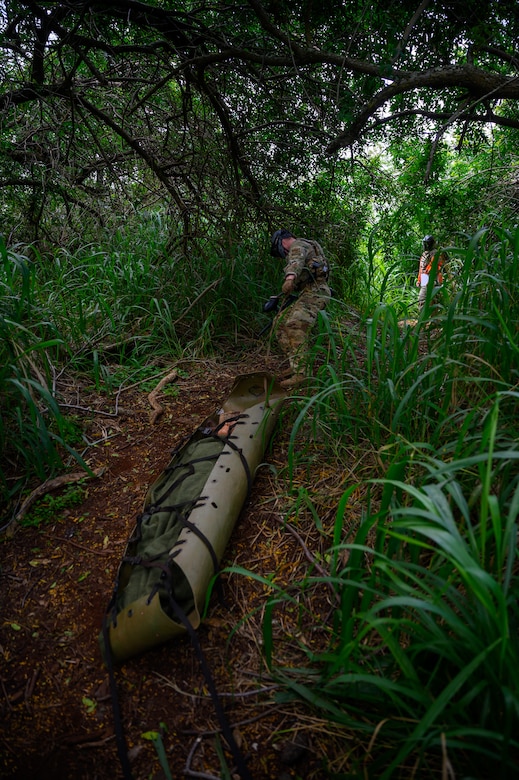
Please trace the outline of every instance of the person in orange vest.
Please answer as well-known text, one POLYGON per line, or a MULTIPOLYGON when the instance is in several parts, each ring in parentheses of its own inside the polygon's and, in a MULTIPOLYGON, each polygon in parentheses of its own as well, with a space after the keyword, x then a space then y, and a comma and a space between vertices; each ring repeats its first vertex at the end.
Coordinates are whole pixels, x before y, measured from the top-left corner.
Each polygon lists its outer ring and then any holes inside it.
POLYGON ((423 251, 420 257, 417 281, 417 287, 420 288, 418 300, 419 308, 422 309, 425 303, 428 285, 430 276, 436 256, 437 257, 436 272, 434 287, 435 290, 443 284, 443 269, 448 259, 446 253, 442 251, 438 256, 437 255, 436 242, 432 235, 426 235, 422 241, 423 251))

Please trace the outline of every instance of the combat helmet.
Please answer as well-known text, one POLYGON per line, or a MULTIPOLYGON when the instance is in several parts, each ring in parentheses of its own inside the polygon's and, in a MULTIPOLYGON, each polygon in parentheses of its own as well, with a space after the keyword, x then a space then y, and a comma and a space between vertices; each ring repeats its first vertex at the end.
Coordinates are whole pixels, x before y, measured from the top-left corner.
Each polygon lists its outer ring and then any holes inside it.
POLYGON ((271 256, 276 257, 285 258, 287 253, 283 246, 282 241, 286 238, 290 238, 294 237, 292 233, 286 229, 282 228, 284 229, 279 229, 274 232, 271 239, 271 247, 270 252, 271 256))

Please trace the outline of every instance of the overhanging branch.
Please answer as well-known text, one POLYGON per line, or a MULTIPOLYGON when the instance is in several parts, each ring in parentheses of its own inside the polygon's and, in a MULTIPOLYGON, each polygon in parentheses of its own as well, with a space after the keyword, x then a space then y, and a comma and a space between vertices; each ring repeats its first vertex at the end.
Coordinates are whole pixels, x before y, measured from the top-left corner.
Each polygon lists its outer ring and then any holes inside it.
MULTIPOLYGON (((326 152, 331 154, 351 145, 367 132, 368 122, 376 113, 381 108, 396 96, 426 88, 432 91, 438 91, 446 89, 456 89, 467 91, 476 98, 471 106, 486 99, 519 99, 519 76, 504 76, 479 69, 469 65, 444 68, 436 68, 422 73, 418 72, 396 80, 378 92, 367 104, 357 118, 328 145, 326 152)), ((487 116, 484 121, 489 122, 494 121, 487 116)), ((449 119, 453 115, 448 113, 449 119)))
POLYGON ((446 123, 453 121, 457 121, 485 124, 489 123, 513 129, 519 129, 519 120, 504 116, 488 111, 484 114, 479 115, 464 111, 457 115, 447 112, 439 112, 429 111, 422 109, 406 109, 375 120, 365 127, 365 134, 369 134, 372 130, 385 125, 390 124, 400 119, 411 117, 423 117, 433 121, 446 123))

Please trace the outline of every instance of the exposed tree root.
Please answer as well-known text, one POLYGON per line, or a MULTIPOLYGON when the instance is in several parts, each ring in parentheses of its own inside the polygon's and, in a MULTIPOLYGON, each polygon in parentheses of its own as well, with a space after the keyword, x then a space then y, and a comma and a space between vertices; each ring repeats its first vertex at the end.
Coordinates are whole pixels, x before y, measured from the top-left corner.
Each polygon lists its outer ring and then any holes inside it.
POLYGON ((175 369, 162 378, 154 390, 149 393, 148 398, 153 410, 150 414, 150 423, 155 424, 157 420, 163 412, 163 408, 157 400, 157 396, 166 384, 173 381, 177 378, 178 374, 177 370, 175 369))

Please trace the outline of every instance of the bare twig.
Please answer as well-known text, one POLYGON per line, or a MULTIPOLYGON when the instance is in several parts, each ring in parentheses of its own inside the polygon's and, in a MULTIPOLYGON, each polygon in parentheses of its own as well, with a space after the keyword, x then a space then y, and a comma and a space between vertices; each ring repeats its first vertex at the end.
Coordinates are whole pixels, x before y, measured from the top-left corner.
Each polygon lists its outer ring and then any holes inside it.
POLYGON ((173 323, 173 327, 177 325, 205 294, 210 290, 216 287, 216 286, 222 282, 223 276, 210 284, 201 292, 183 312, 180 317, 176 319, 173 323))
POLYGON ((311 553, 302 538, 295 529, 295 528, 283 519, 274 515, 280 525, 287 529, 294 537, 301 547, 306 558, 315 568, 327 583, 329 586, 337 601, 340 601, 340 597, 330 581, 330 574, 322 567, 320 565, 311 553))
MULTIPOLYGON (((219 698, 228 697, 228 698, 237 699, 247 698, 251 696, 268 693, 279 688, 279 684, 272 684, 272 685, 243 692, 218 693, 219 698)), ((211 698, 209 693, 203 694, 195 694, 182 690, 174 681, 155 671, 155 676, 156 676, 163 681, 165 685, 174 689, 177 693, 195 700, 199 700, 211 698)))
POLYGON ((202 741, 202 737, 198 736, 195 740, 191 748, 188 756, 186 762, 184 770, 184 775, 189 777, 202 778, 206 780, 219 780, 219 777, 203 772, 198 772, 191 769, 191 763, 193 759, 195 753, 202 741))
MULTIPOLYGON (((282 712, 284 705, 282 704, 278 705, 267 703, 267 709, 263 712, 245 719, 234 722, 230 726, 234 730, 259 721, 265 718, 272 717, 272 714, 278 712, 282 712)), ((208 729, 201 731, 197 729, 184 729, 180 730, 180 733, 186 735, 192 735, 197 734, 200 739, 212 736, 219 734, 223 734, 221 728, 217 727, 218 728, 208 729)))
POLYGON ((70 539, 52 534, 52 539, 56 541, 60 541, 92 554, 104 556, 108 555, 112 555, 116 552, 110 549, 96 550, 80 544, 70 539))
POLYGON ((90 407, 86 407, 81 405, 64 403, 60 404, 60 408, 74 409, 79 411, 98 416, 103 416, 113 418, 121 416, 122 414, 131 415, 135 415, 135 410, 118 408, 115 412, 112 413, 90 407))
POLYGON ((0 679, 0 682, 7 706, 10 712, 12 709, 11 702, 6 689, 5 686, 3 679, 0 679))
POLYGON ((99 740, 79 744, 76 746, 80 749, 103 747, 105 745, 109 742, 115 739, 115 734, 99 740))
POLYGON ((38 666, 33 672, 31 678, 27 682, 25 693, 25 703, 28 708, 28 700, 32 697, 37 679, 40 673, 40 667, 38 666))

